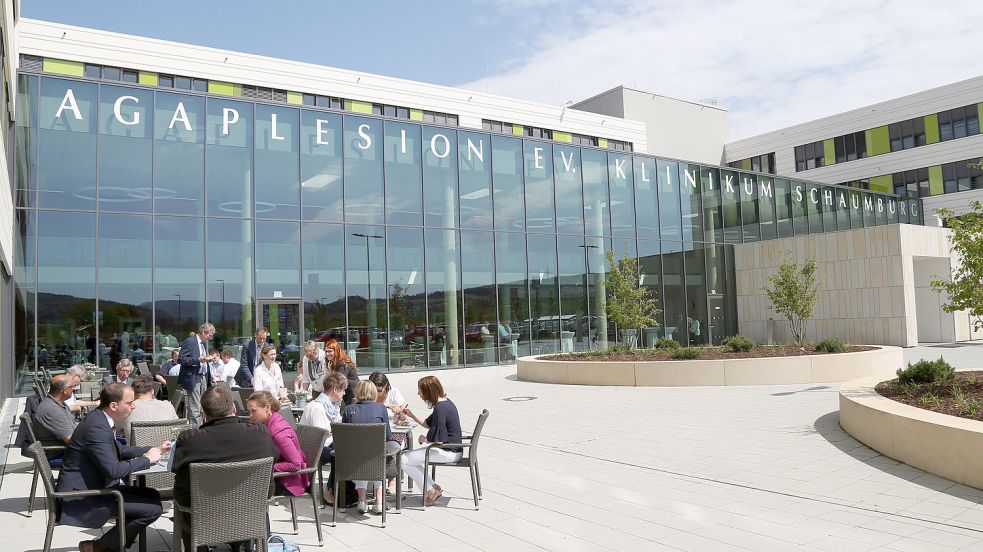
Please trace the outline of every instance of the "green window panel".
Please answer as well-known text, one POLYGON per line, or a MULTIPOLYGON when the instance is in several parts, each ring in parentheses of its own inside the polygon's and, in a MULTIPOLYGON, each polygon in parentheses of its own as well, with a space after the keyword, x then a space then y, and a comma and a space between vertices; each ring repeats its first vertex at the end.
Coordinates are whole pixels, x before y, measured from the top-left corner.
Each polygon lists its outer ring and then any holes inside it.
POLYGON ((412 120, 419 121, 423 121, 423 111, 419 109, 411 109, 410 112, 410 119, 412 120))
POLYGON ((608 140, 604 138, 598 138, 598 146, 601 148, 607 148, 608 146, 608 140))
POLYGON ((888 126, 883 126, 871 129, 865 131, 865 136, 868 147, 868 154, 872 156, 891 152, 888 126))
POLYGON ((894 192, 892 175, 883 175, 869 178, 869 182, 870 190, 875 192, 890 193, 894 192))
POLYGON ((242 94, 241 85, 232 83, 210 80, 208 83, 208 92, 210 93, 231 96, 241 96, 242 94))
POLYGON ((931 196, 944 194, 944 184, 941 164, 928 167, 929 176, 930 192, 931 196))
POLYGON ((752 168, 751 160, 752 159, 748 158, 741 161, 741 165, 742 169, 747 170, 751 170, 752 168))
POLYGON ((144 85, 157 86, 159 82, 158 74, 156 72, 140 71, 139 74, 139 83, 144 85))
POLYGON ((926 135, 926 144, 932 144, 940 141, 938 118, 938 114, 931 114, 924 117, 924 124, 926 135))
POLYGON ((290 104, 299 105, 303 105, 303 97, 302 93, 298 92, 291 91, 287 91, 287 102, 290 104))
POLYGON ((83 76, 84 72, 84 64, 79 62, 49 58, 44 58, 43 63, 43 68, 44 72, 54 73, 75 76, 83 76))
POLYGON ((520 125, 513 124, 512 129, 513 127, 513 135, 520 136, 524 135, 524 126, 520 125))
POLYGON ((978 106, 978 120, 983 120, 983 103, 979 103, 978 106))
POLYGON ((345 110, 350 111, 357 113, 372 114, 372 104, 368 102, 353 100, 345 100, 345 110))
POLYGON ((572 134, 570 133, 558 131, 553 131, 553 140, 560 142, 572 143, 572 134))
POLYGON ((824 152, 824 165, 831 165, 836 163, 835 149, 834 140, 831 138, 823 140, 824 152))

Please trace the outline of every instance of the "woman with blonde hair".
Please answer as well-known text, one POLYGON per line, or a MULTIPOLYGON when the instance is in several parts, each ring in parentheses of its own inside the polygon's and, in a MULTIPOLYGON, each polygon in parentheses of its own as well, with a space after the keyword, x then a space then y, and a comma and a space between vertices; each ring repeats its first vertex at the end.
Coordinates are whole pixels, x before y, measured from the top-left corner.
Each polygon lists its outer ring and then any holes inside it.
POLYGON ((257 391, 267 391, 282 401, 287 399, 287 391, 285 387, 281 369, 276 360, 277 353, 275 345, 269 344, 263 347, 261 351, 261 360, 254 369, 253 373, 252 384, 253 388, 257 391))
MULTIPOLYGON (((435 376, 425 376, 418 381, 418 394, 433 410, 429 417, 422 419, 406 407, 401 410, 423 427, 428 429, 428 434, 419 436, 421 447, 403 454, 402 459, 402 468, 413 480, 425 495, 425 504, 431 507, 442 494, 442 488, 432 479, 427 482, 429 488, 423 487, 425 457, 427 449, 425 444, 462 443, 462 432, 457 408, 447 397, 441 384, 435 376)), ((455 450, 450 449, 432 448, 430 452, 429 461, 449 463, 459 461, 464 453, 459 447, 455 450)))
MULTIPOLYGON (((306 459, 299 444, 299 440, 293 428, 279 412, 281 404, 269 391, 259 391, 253 393, 247 401, 247 407, 251 421, 266 425, 273 441, 280 453, 273 466, 273 471, 294 471, 307 467, 306 459)), ((286 494, 297 496, 304 494, 311 483, 310 475, 301 474, 274 479, 277 494, 286 494)))
MULTIPOLYGON (((388 411, 385 406, 377 402, 377 387, 372 381, 361 381, 357 384, 355 395, 357 402, 346 407, 342 416, 344 423, 370 424, 381 423, 385 424, 386 449, 388 454, 394 453, 402 447, 392 439, 391 427, 389 421, 388 411)), ((354 481, 358 500, 358 511, 365 514, 368 510, 366 495, 368 481, 354 481)), ((381 481, 376 481, 374 513, 379 514, 383 513, 384 505, 381 481)))
POLYGON ((348 380, 348 386, 344 393, 343 403, 347 405, 354 402, 354 393, 359 381, 357 368, 336 340, 332 339, 325 342, 324 357, 330 371, 343 373, 348 380))

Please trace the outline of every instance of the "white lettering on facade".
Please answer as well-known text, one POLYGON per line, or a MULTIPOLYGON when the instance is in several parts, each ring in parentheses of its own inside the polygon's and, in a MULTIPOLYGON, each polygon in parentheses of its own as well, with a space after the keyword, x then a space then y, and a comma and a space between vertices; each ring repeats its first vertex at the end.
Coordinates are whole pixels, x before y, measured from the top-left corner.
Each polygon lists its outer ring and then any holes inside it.
POLYGON ((748 177, 742 178, 743 190, 745 194, 749 196, 753 196, 754 192, 753 185, 753 181, 748 177))
POLYGON ((431 138, 430 149, 434 155, 439 158, 446 158, 450 152, 450 143, 448 138, 442 134, 436 134, 431 138), (439 153, 437 144, 438 140, 443 141, 443 154, 439 153))
POLYGON ((624 159, 615 159, 615 170, 617 178, 626 179, 626 175, 623 171, 626 160, 624 159))
POLYGON ((401 147, 401 153, 405 155, 407 153, 406 148, 406 130, 401 128, 400 132, 400 136, 401 140, 400 139, 401 147))
POLYGON ((878 212, 883 212, 884 210, 884 205, 883 198, 878 197, 877 200, 877 208, 878 212))
POLYGON ((328 145, 328 142, 326 140, 322 140, 322 137, 326 135, 329 130, 325 127, 329 121, 321 119, 316 119, 316 145, 328 145))
MULTIPOLYGON (((725 178, 725 185, 728 193, 734 193, 734 189, 732 184, 733 182, 733 176, 728 174, 725 178)), ((668 167, 667 169, 667 176, 668 174, 668 167)))
POLYGON ((852 208, 855 210, 859 210, 860 208, 860 199, 858 195, 851 195, 852 208))
POLYGON ((684 171, 684 180, 691 188, 696 189, 697 185, 696 180, 696 170, 692 171, 686 170, 688 171, 684 171))
POLYGON ((272 112, 271 117, 271 139, 274 140, 282 141, 286 138, 277 134, 277 114, 272 112))
POLYGON ((802 187, 803 186, 799 185, 795 187, 794 192, 795 199, 797 202, 801 202, 803 200, 802 187))
POLYGON ((222 135, 226 136, 229 135, 229 126, 239 121, 240 116, 238 111, 234 109, 230 108, 223 108, 223 113, 222 117, 223 127, 222 135))
POLYGON ((708 190, 714 190, 714 187, 713 172, 709 172, 707 173, 708 179, 708 190))
POLYGON ((477 159, 483 162, 483 140, 479 140, 477 149, 469 137, 468 140, 468 145, 467 152, 468 160, 471 161, 472 159, 472 152, 477 159))
POLYGON ((912 216, 918 216, 918 208, 916 203, 911 203, 910 208, 911 217, 912 216))
POLYGON ((58 109, 55 114, 55 118, 60 118, 63 112, 67 109, 72 111, 76 120, 82 120, 83 118, 79 109, 75 98, 72 89, 68 88, 64 97, 58 109))
POLYGON ((898 204, 900 214, 906 216, 906 202, 902 201, 901 200, 898 204))
POLYGON ((533 159, 534 157, 534 167, 537 169, 543 169, 544 167, 542 164, 543 158, 542 154, 543 150, 541 147, 535 147, 533 150, 534 154, 533 159))
POLYGON ((561 160, 566 172, 570 173, 576 171, 572 167, 572 162, 574 155, 572 151, 569 158, 566 157, 565 152, 561 150, 560 152, 561 160))
POLYGON ((372 141, 371 137, 368 133, 369 128, 370 130, 370 125, 366 124, 362 124, 358 126, 357 131, 358 136, 362 139, 362 143, 356 145, 359 149, 366 150, 371 147, 372 141))
POLYGON ((893 200, 888 200, 888 209, 889 211, 892 215, 896 213, 896 202, 893 200))
POLYGON ((815 188, 812 188, 808 190, 808 191, 811 202, 817 205, 819 204, 819 190, 815 188))
POLYGON ((192 131, 189 119, 182 101, 178 103, 168 127, 169 130, 173 128, 176 122, 182 122, 186 131, 192 131))
POLYGON ((833 205, 833 191, 829 189, 824 189, 823 194, 824 204, 829 205, 833 205))
POLYGON ((772 181, 767 180, 763 180, 759 182, 759 195, 769 197, 774 197, 772 185, 772 181))
POLYGON ((846 197, 844 193, 845 192, 839 191, 838 193, 838 197, 839 207, 842 209, 846 209, 847 207, 846 197))
POLYGON ((139 103, 139 99, 133 96, 121 96, 114 102, 114 113, 115 117, 121 124, 131 126, 140 124, 140 112, 134 112, 132 118, 128 120, 124 119, 121 109, 122 103, 125 100, 131 100, 135 103, 139 103))
POLYGON ((868 211, 872 211, 874 207, 873 206, 873 201, 871 197, 865 195, 864 200, 864 210, 868 211))
POLYGON ((640 172, 641 180, 644 182, 650 182, 650 179, 647 177, 646 172, 646 165, 644 162, 640 163, 640 172))

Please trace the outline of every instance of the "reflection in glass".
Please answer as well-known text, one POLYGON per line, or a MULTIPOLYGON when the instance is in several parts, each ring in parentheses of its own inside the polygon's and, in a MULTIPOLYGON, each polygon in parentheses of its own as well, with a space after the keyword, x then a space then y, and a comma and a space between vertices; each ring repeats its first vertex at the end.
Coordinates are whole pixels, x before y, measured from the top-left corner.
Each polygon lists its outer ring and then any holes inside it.
POLYGON ((185 337, 196 330, 199 324, 205 320, 204 286, 205 278, 204 270, 205 262, 203 232, 203 220, 196 218, 157 216, 154 221, 155 322, 165 336, 173 336, 178 344, 185 337))
POLYGON ((553 163, 552 146, 548 143, 532 141, 524 141, 524 168, 527 220, 527 230, 531 232, 555 233, 555 216, 553 174, 553 163))
POLYGON ((460 156, 460 215, 462 228, 490 229, 493 225, 491 185, 491 144, 489 135, 459 131, 458 136, 460 156))
POLYGON ((544 354, 559 351, 559 313, 557 279, 556 248, 555 235, 544 235, 530 234, 526 237, 528 241, 530 296, 531 302, 530 321, 532 325, 532 354, 544 354))
POLYGON ((493 178, 495 225, 496 230, 521 231, 525 228, 525 217, 522 169, 522 140, 494 135, 492 139, 493 151, 493 178))
POLYGON ((700 167, 696 165, 689 165, 685 163, 679 163, 680 193, 680 199, 682 219, 682 232, 685 240, 704 240, 702 214, 700 203, 701 196, 699 188, 700 176, 700 167))
POLYGON ((340 115, 304 110, 302 114, 301 135, 301 195, 304 220, 321 220, 340 221, 344 220, 342 196, 342 119, 340 115))
POLYGON ((387 283, 389 303, 390 353, 390 367, 403 369, 422 368, 426 366, 426 350, 429 337, 426 321, 426 291, 424 283, 424 260, 423 231, 418 228, 406 228, 388 233, 387 266, 387 283))
POLYGON ((229 219, 208 219, 207 224, 207 241, 206 245, 208 310, 206 317, 217 329, 213 345, 219 349, 229 346, 240 345, 252 335, 256 325, 254 321, 253 272, 253 222, 249 220, 229 219))
POLYGON ((612 225, 612 235, 617 236, 635 238, 635 220, 634 185, 631 158, 626 155, 615 153, 609 153, 608 158, 610 193, 610 209, 612 225))
POLYGON ((93 84, 42 77, 39 103, 38 204, 42 208, 94 209, 96 196, 97 126, 97 86, 93 84))
POLYGON ((380 224, 384 222, 383 211, 384 199, 383 160, 378 147, 383 141, 383 121, 347 115, 344 119, 344 179, 345 219, 349 222, 380 224))
POLYGON ((690 345, 701 345, 707 343, 707 290, 705 286, 704 251, 704 243, 685 243, 684 247, 685 251, 687 316, 686 321, 686 332, 690 345))
POLYGON ((457 175, 457 142, 456 131, 431 127, 423 127, 423 164, 425 225, 435 227, 454 227, 458 226, 457 217, 458 186, 457 175))
POLYGON ((491 232, 469 231, 461 231, 462 286, 464 303, 465 353, 465 363, 469 365, 480 364, 492 364, 497 362, 497 352, 499 340, 497 324, 494 256, 490 254, 494 249, 494 236, 491 232))
POLYGON ((637 235, 640 237, 659 238, 659 211, 656 182, 656 163, 654 159, 635 156, 633 162, 636 214, 637 235))
MULTIPOLYGON (((206 182, 209 215, 249 217, 252 213, 252 200, 253 109, 250 103, 210 98, 207 100, 206 171, 206 182)), ((274 206, 266 206, 256 216, 271 214, 274 206)))
POLYGON ((385 149, 386 205, 386 220, 388 224, 411 225, 419 226, 423 224, 422 171, 421 126, 391 121, 385 121, 385 149))
POLYGON ((257 220, 255 224, 256 238, 256 293, 259 298, 301 297, 299 278, 301 264, 300 259, 300 223, 257 220))
POLYGON ((584 210, 580 148, 556 144, 554 148, 553 164, 555 169, 555 191, 557 226, 557 232, 578 235, 584 235, 584 210))
POLYGON ((500 328, 499 333, 507 342, 501 358, 502 362, 513 360, 517 357, 531 354, 529 349, 531 326, 528 313, 528 296, 525 235, 520 233, 495 233, 496 245, 496 277, 498 285, 498 311, 500 328), (503 335, 509 333, 507 338, 503 335))
POLYGON ((775 179, 776 215, 778 237, 789 237, 793 235, 792 216, 792 194, 789 180, 784 179, 775 179))
POLYGON ((158 92, 156 96, 155 111, 154 200, 156 213, 199 215, 204 212, 204 166, 205 106, 204 98, 200 97, 158 92))
MULTIPOLYGON (((154 337, 161 332, 154 332, 152 320, 152 218, 145 216, 110 214, 100 214, 98 224, 98 273, 99 321, 98 335, 102 350, 113 348, 119 358, 130 358, 133 362, 146 361, 152 364, 156 359, 153 353, 156 343, 154 337)), ((89 356, 96 356, 97 351, 93 343, 85 349, 94 353, 89 356)))
POLYGON ((666 337, 677 341, 684 345, 688 343, 687 303, 684 264, 684 255, 682 251, 682 242, 662 241, 662 253, 664 292, 663 305, 664 303, 665 331, 666 337))
POLYGON ((809 234, 809 222, 807 216, 807 204, 809 200, 805 184, 800 181, 791 181, 790 185, 791 187, 792 212, 793 220, 793 228, 795 236, 809 234))
POLYGON ((649 327, 644 329, 640 339, 640 345, 649 348, 653 347, 658 339, 664 336, 665 326, 663 312, 662 265, 662 260, 659 240, 638 240, 637 244, 639 264, 640 285, 651 290, 651 294, 656 300, 656 306, 660 313, 653 317, 657 320, 658 326, 649 327))
POLYGON ((774 179, 759 175, 758 180, 759 206, 760 211, 761 239, 773 239, 778 237, 776 223, 775 224, 776 209, 774 179))
POLYGON ((738 177, 739 179, 739 185, 741 206, 740 206, 743 237, 743 242, 749 242, 758 241, 760 237, 758 223, 759 221, 757 179, 754 175, 741 173, 738 177))
POLYGON ((18 75, 18 87, 16 123, 15 182, 16 197, 14 202, 18 206, 34 206, 37 174, 36 158, 38 87, 38 77, 23 75, 18 75))
POLYGON ((98 180, 99 209, 127 212, 152 212, 152 166, 153 92, 144 90, 103 85, 100 89, 99 115, 98 180))
POLYGON ((461 366, 464 360, 461 354, 463 342, 460 258, 459 259, 460 245, 457 231, 450 229, 427 229, 425 235, 426 280, 428 303, 428 317, 431 328, 431 336, 428 343, 428 360, 431 366, 461 366))
POLYGON ((659 159, 657 163, 661 233, 663 239, 680 240, 682 235, 681 220, 678 163, 659 159))
POLYGON ((255 157, 255 211, 257 217, 289 219, 297 219, 300 214, 300 183, 298 158, 299 120, 299 109, 256 104, 255 157))
POLYGON ((347 340, 346 328, 345 283, 345 237, 343 224, 302 223, 302 240, 301 249, 303 297, 305 312, 305 340, 310 339, 321 341, 336 339, 344 348, 347 340))
POLYGON ((709 314, 709 336, 713 345, 720 345, 724 338, 738 334, 736 298, 736 276, 734 272, 733 246, 722 246, 718 245, 706 247, 707 286, 706 290, 709 314))
POLYGON ((560 339, 561 351, 566 352, 585 350, 590 347, 587 286, 586 245, 582 236, 561 236, 557 236, 559 294, 560 300, 560 339))
POLYGON ((729 170, 721 170, 720 175, 721 205, 722 203, 724 240, 729 243, 742 243, 742 237, 740 203, 739 178, 737 173, 729 170))
POLYGON ((349 341, 357 341, 357 357, 355 361, 362 371, 387 368, 387 295, 385 273, 385 227, 347 225, 346 230, 346 242, 347 293, 349 324, 349 341))
POLYGON ((609 208, 609 194, 605 151, 582 150, 583 179, 584 195, 584 216, 587 234, 593 236, 609 236, 611 232, 611 218, 609 208))
POLYGON ((13 317, 11 321, 14 328, 13 356, 16 373, 15 380, 15 393, 20 394, 30 393, 32 381, 31 377, 35 370, 34 328, 35 296, 35 277, 36 271, 35 244, 37 228, 37 215, 35 211, 15 210, 15 214, 13 292, 13 317))

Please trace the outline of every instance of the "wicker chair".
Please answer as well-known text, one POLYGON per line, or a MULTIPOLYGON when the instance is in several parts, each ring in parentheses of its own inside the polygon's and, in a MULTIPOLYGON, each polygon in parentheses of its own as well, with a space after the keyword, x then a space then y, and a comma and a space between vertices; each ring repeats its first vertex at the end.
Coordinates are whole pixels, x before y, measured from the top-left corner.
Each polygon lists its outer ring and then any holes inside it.
MULTIPOLYGON (((21 422, 25 425, 28 432, 28 438, 30 443, 38 444, 44 453, 55 452, 63 452, 67 450, 67 447, 63 445, 41 445, 34 430, 32 414, 25 412, 20 415, 21 422)), ((28 516, 32 515, 34 507, 34 498, 36 493, 38 480, 40 475, 39 471, 35 466, 28 502, 28 516)), ((47 460, 47 455, 45 455, 45 463, 48 467, 50 472, 52 468, 51 465, 47 460)))
POLYGON ((45 449, 39 442, 34 442, 29 446, 28 451, 34 461, 36 473, 40 473, 46 494, 47 518, 47 525, 43 552, 50 552, 54 527, 59 523, 63 499, 72 498, 105 495, 112 495, 116 501, 117 511, 116 515, 120 543, 120 550, 126 550, 125 542, 126 538, 125 523, 124 501, 122 495, 118 490, 110 489, 98 489, 92 490, 59 492, 55 490, 52 472, 48 464, 45 449))
MULTIPOLYGON (((265 552, 268 534, 268 494, 273 462, 272 456, 251 461, 221 463, 192 463, 190 469, 191 506, 175 504, 176 509, 190 515, 190 552, 194 552, 198 546, 250 540, 258 541, 258 552, 265 552)), ((182 516, 175 514, 172 547, 173 552, 182 552, 182 516)))
POLYGON ((149 364, 145 361, 141 361, 136 363, 134 370, 136 376, 143 376, 149 374, 149 364))
POLYGON ((245 407, 247 403, 249 398, 255 390, 251 387, 239 387, 238 391, 240 398, 241 404, 245 407))
POLYGON ((462 439, 467 443, 444 443, 439 445, 433 444, 429 445, 425 456, 424 469, 423 495, 424 509, 426 508, 426 491, 429 487, 428 481, 435 478, 436 467, 440 466, 464 468, 468 468, 470 472, 475 510, 479 510, 479 501, 481 497, 481 486, 478 465, 478 447, 481 431, 489 415, 488 409, 484 409, 479 417, 473 435, 462 439), (446 449, 450 447, 463 448, 465 453, 459 461, 450 463, 438 462, 431 462, 429 458, 429 450, 435 448, 446 449), (428 480, 428 471, 430 475, 428 480))
MULTIPOLYGON (((187 419, 177 420, 147 421, 135 421, 130 423, 130 433, 127 440, 131 446, 156 446, 165 441, 174 439, 174 430, 187 430, 189 426, 187 419)), ((159 490, 164 499, 173 499, 174 474, 169 472, 146 475, 146 486, 159 490)))
POLYGON ((179 387, 178 376, 174 375, 164 375, 169 400, 172 399, 176 394, 176 392, 179 387))
MULTIPOLYGON (((286 472, 274 472, 273 479, 294 475, 308 474, 311 478, 311 482, 306 492, 311 497, 314 512, 314 516, 318 537, 319 546, 323 546, 322 532, 319 515, 319 500, 318 491, 321 487, 321 483, 317 476, 321 456, 328 433, 327 429, 306 425, 297 425, 295 429, 297 434, 300 446, 306 460, 307 467, 299 470, 286 472)), ((289 499, 294 534, 299 533, 294 501, 296 496, 288 495, 277 495, 289 499)))
POLYGON ((170 401, 179 417, 184 418, 186 417, 187 392, 182 387, 177 387, 173 394, 169 395, 170 401))
MULTIPOLYGON (((332 526, 336 525, 339 497, 339 484, 346 480, 384 481, 387 479, 386 466, 385 423, 369 424, 331 423, 331 430, 334 445, 335 467, 333 492, 335 497, 332 515, 332 526)), ((386 525, 386 511, 385 504, 388 493, 387 485, 383 484, 382 527, 386 525)), ((395 462, 397 469, 397 477, 401 477, 400 459, 402 450, 397 450, 395 454, 395 462)), ((401 505, 401 488, 397 484, 397 510, 401 505)))

